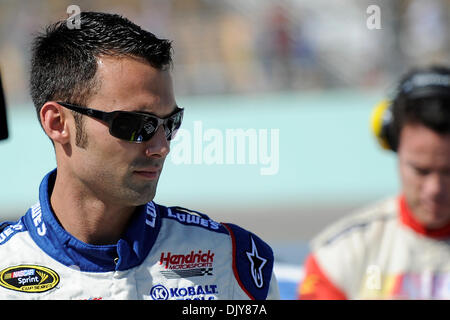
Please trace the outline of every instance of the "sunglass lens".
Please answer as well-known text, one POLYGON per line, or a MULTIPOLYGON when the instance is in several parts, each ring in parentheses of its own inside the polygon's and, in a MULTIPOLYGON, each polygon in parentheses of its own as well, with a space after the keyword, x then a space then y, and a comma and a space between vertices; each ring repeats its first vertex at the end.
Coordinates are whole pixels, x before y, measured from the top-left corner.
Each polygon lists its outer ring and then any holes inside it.
POLYGON ((141 124, 141 119, 135 116, 124 113, 119 113, 114 119, 111 126, 110 131, 112 135, 120 139, 130 141, 138 141, 143 139, 140 132, 141 124))
POLYGON ((183 116, 183 111, 181 111, 169 119, 169 120, 166 127, 166 136, 168 140, 170 140, 174 139, 176 134, 178 130, 181 125, 182 120, 183 116))
MULTIPOLYGON (((123 140, 134 142, 141 142, 150 140, 156 132, 158 125, 158 119, 151 116, 146 116, 131 114, 124 112, 118 112, 111 123, 110 130, 111 135, 123 140)), ((163 126, 165 131, 166 138, 171 141, 174 137, 176 132, 181 125, 183 114, 183 112, 179 112, 166 120, 163 126)))

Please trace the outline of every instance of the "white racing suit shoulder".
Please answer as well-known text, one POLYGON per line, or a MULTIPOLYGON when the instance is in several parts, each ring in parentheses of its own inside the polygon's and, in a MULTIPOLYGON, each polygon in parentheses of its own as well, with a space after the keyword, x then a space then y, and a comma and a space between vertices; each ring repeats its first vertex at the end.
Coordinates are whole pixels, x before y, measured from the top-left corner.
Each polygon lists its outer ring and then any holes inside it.
POLYGON ((348 299, 403 299, 417 298, 421 299, 438 298, 450 298, 450 288, 445 283, 450 283, 450 241, 432 239, 416 232, 402 222, 400 218, 400 210, 398 198, 389 198, 346 217, 333 224, 316 237, 311 244, 312 254, 321 270, 332 284, 345 294, 348 299))
POLYGON ((317 235, 311 242, 311 247, 314 249, 330 244, 336 241, 342 241, 347 237, 358 235, 362 235, 364 230, 381 223, 382 224, 386 222, 397 218, 397 207, 395 198, 388 198, 357 210, 349 214, 334 222, 317 235))

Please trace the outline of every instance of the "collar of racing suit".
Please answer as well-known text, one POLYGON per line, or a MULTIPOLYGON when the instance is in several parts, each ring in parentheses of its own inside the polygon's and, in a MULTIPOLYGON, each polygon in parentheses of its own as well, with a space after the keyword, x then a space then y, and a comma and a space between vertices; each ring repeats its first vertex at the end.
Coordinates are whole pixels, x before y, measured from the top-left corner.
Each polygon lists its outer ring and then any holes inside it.
POLYGON ((83 242, 74 237, 63 228, 56 219, 50 204, 50 196, 56 177, 56 168, 45 176, 40 185, 39 192, 39 203, 30 208, 24 217, 24 222, 32 238, 40 248, 57 261, 78 270, 92 272, 105 272, 119 270, 126 270, 141 264, 147 256, 157 237, 161 226, 161 222, 158 205, 151 202, 137 208, 125 233, 117 243, 112 245, 92 245, 83 242))
POLYGON ((414 216, 407 203, 404 195, 403 194, 398 197, 399 210, 400 214, 400 221, 405 225, 409 227, 418 233, 428 237, 437 239, 450 238, 450 224, 447 225, 439 229, 432 230, 428 229, 419 222, 414 216))

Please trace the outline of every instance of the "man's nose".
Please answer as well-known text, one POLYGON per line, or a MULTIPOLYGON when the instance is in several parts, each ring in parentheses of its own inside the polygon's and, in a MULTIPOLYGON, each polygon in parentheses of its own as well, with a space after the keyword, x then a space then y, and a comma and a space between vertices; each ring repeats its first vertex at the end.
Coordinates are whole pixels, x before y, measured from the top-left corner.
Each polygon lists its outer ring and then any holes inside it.
POLYGON ((157 129, 154 135, 150 140, 146 142, 145 155, 148 157, 162 158, 166 157, 170 150, 170 144, 165 135, 165 131, 163 125, 160 125, 157 129))
POLYGON ((445 180, 443 176, 442 178, 442 175, 438 173, 433 173, 428 176, 425 182, 424 187, 424 192, 429 196, 435 199, 436 198, 440 197, 445 191, 445 180))

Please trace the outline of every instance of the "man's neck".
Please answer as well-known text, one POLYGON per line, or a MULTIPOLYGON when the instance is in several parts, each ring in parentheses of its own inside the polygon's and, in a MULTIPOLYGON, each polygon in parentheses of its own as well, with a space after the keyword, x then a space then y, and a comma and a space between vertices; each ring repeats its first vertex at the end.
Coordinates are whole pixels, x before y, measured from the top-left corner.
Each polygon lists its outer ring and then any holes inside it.
POLYGON ((63 177, 58 170, 53 190, 50 197, 50 203, 57 219, 64 229, 80 241, 90 244, 99 245, 114 244, 118 241, 125 230, 134 212, 136 207, 122 207, 102 200, 86 190, 81 183, 77 184, 69 177, 63 177))
POLYGON ((430 228, 424 223, 418 219, 409 206, 404 195, 400 195, 398 199, 399 202, 400 216, 402 223, 414 230, 416 232, 429 237, 438 239, 443 238, 449 238, 450 234, 450 223, 444 224, 446 225, 441 225, 435 228, 430 228))

